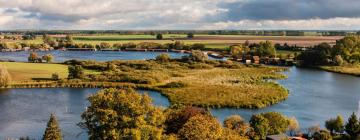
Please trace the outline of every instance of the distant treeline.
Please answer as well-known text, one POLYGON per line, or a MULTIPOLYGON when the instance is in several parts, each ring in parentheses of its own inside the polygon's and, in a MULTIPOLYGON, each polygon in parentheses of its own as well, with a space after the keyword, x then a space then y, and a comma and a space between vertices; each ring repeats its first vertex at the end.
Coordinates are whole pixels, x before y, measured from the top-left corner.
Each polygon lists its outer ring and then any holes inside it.
POLYGON ((343 36, 352 34, 356 34, 360 35, 360 31, 355 31, 327 30, 329 31, 323 30, 319 31, 313 30, 35 30, 31 31, 21 30, 16 30, 14 31, 0 31, 1 34, 34 34, 39 35, 48 34, 52 35, 53 34, 121 34, 125 35, 140 34, 157 35, 155 34, 185 34, 192 33, 196 34, 219 35, 245 35, 268 36, 343 36))

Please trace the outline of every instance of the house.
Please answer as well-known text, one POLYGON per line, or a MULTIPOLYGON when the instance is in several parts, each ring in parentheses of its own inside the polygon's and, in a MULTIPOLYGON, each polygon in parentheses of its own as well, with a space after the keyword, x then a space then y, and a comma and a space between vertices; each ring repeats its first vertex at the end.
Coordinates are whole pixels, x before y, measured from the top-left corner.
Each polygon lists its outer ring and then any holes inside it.
POLYGON ((252 63, 256 64, 260 64, 260 57, 258 56, 252 56, 252 63))
POLYGON ((300 137, 294 137, 288 136, 285 134, 280 134, 276 135, 270 135, 266 137, 266 140, 307 140, 307 139, 300 137))

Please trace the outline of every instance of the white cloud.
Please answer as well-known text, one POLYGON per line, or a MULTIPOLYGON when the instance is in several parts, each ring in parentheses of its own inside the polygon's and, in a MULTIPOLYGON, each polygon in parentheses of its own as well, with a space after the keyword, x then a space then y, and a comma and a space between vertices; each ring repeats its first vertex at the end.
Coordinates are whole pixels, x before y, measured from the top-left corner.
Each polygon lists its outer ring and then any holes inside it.
POLYGON ((133 0, 129 1, 121 0, 0 0, 0 25, 0 29, 343 29, 360 29, 360 23, 359 18, 339 18, 321 19, 299 20, 249 20, 241 19, 238 21, 230 21, 226 16, 231 11, 230 7, 226 7, 222 6, 238 2, 250 2, 250 0, 133 0), (6 9, 12 9, 7 11, 6 9))
POLYGON ((328 19, 318 19, 296 20, 241 20, 236 22, 230 21, 222 22, 210 23, 201 27, 201 29, 276 29, 283 29, 310 30, 325 30, 329 29, 338 30, 360 30, 360 18, 332 18, 328 19))

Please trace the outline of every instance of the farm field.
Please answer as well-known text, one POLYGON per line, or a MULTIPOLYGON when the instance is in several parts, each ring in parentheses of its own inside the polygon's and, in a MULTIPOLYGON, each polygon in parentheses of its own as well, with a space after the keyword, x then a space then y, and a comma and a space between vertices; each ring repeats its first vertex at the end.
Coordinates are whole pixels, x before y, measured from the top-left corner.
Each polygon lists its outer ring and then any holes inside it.
MULTIPOLYGON (((33 79, 34 78, 51 78, 52 73, 56 73, 59 74, 59 78, 67 78, 68 74, 68 66, 66 65, 60 64, 56 64, 36 63, 32 63, 12 62, 0 62, 0 65, 2 65, 6 66, 12 78, 13 82, 29 81, 33 79)), ((89 70, 84 70, 85 74, 97 74, 100 72, 89 70)))
MULTIPOLYGON (((187 35, 183 34, 163 34, 163 40, 157 40, 155 35, 128 35, 106 34, 97 34, 95 35, 73 35, 74 41, 76 43, 87 44, 91 44, 95 45, 104 42, 111 44, 122 43, 132 43, 151 42, 158 43, 162 44, 171 43, 175 41, 180 41, 186 44, 192 45, 190 44, 200 43, 205 44, 206 48, 215 49, 225 49, 231 45, 243 43, 247 41, 250 43, 257 43, 268 40, 274 43, 293 45, 308 47, 319 44, 324 42, 328 43, 332 45, 336 43, 336 39, 337 40, 343 37, 341 36, 258 36, 236 35, 194 35, 194 38, 187 38, 187 35)), ((43 44, 43 41, 40 35, 34 40, 0 40, 0 42, 15 43, 43 44)), ((65 35, 51 35, 56 38, 61 38, 65 37, 65 35)))

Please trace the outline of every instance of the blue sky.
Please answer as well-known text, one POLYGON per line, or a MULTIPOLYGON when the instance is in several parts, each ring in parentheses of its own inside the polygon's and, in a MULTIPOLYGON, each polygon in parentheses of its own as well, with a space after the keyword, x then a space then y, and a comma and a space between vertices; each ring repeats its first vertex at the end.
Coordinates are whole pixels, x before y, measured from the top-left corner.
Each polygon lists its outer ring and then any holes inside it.
POLYGON ((258 29, 262 30, 277 29, 321 30, 360 30, 360 0, 125 0, 19 0, 0 0, 0 30, 23 29, 89 29, 112 30, 130 30, 157 29, 237 29, 241 30, 258 29))

